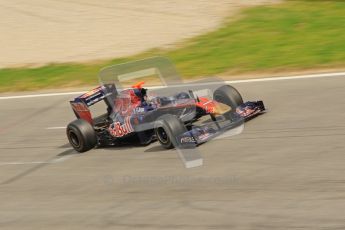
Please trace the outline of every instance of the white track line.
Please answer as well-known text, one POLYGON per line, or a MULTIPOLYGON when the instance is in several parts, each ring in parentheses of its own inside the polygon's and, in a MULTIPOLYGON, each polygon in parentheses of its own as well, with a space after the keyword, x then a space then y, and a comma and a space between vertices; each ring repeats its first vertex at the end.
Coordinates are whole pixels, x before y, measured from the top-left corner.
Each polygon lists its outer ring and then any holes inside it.
MULTIPOLYGON (((225 81, 225 83, 230 84, 239 83, 243 83, 264 82, 270 81, 291 80, 295 80, 311 78, 316 78, 337 77, 345 77, 345 72, 340 72, 336 73, 327 73, 319 74, 301 75, 282 77, 272 77, 255 79, 239 80, 225 81)), ((81 91, 83 92, 72 92, 58 93, 38 94, 26 95, 10 96, 6 96, 0 97, 0 100, 13 99, 33 98, 38 97, 45 97, 58 96, 73 95, 77 95, 85 93, 85 91, 81 91)), ((200 85, 213 84, 211 83, 201 83, 203 84, 198 84, 200 85)), ((147 87, 152 89, 155 88, 161 88, 159 87, 147 87)), ((178 87, 178 85, 172 85, 172 87, 178 87)), ((188 86, 188 83, 183 85, 184 86, 188 86)))
POLYGON ((226 81, 226 83, 242 83, 261 82, 271 81, 288 80, 295 80, 313 78, 317 78, 336 77, 345 77, 345 72, 338 72, 336 73, 331 73, 315 74, 303 75, 299 75, 283 77, 271 77, 255 79, 240 80, 226 81))
POLYGON ((67 128, 64 126, 60 126, 62 127, 48 127, 45 129, 50 130, 63 129, 67 128))
POLYGON ((8 96, 0 97, 0 100, 11 99, 18 99, 27 98, 44 97, 60 96, 69 95, 77 95, 85 93, 87 91, 83 91, 79 92, 73 92, 57 93, 38 94, 26 95, 10 96, 8 96))
POLYGON ((73 156, 71 155, 67 155, 69 156, 65 156, 48 161, 39 161, 23 162, 0 162, 0 166, 11 165, 24 165, 41 164, 54 164, 59 163, 65 161, 73 156))

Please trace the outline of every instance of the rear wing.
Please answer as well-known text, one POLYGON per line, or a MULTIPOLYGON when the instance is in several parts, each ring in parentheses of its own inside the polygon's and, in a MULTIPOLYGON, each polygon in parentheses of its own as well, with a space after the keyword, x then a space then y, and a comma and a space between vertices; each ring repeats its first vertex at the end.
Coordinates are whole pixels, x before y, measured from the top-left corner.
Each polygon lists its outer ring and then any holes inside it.
POLYGON ((91 124, 93 124, 93 119, 89 107, 97 103, 104 100, 107 105, 110 106, 109 103, 114 100, 117 94, 116 88, 114 84, 106 84, 108 85, 100 86, 75 98, 74 100, 70 101, 71 106, 75 114, 78 119, 82 119, 90 123, 91 124))

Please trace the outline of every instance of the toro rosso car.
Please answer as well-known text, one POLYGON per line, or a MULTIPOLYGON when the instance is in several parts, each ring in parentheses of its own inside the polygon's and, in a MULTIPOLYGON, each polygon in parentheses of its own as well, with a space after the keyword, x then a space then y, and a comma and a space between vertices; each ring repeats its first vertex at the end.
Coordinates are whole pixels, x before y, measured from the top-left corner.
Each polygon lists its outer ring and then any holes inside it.
POLYGON ((126 89, 118 90, 116 84, 104 84, 70 101, 73 110, 77 118, 67 126, 67 136, 70 143, 77 152, 85 152, 95 147, 106 146, 115 146, 121 143, 140 143, 146 145, 156 140, 166 149, 174 148, 189 148, 205 142, 225 131, 233 128, 265 111, 265 107, 263 101, 256 101, 244 102, 239 92, 233 87, 225 84, 217 87, 210 97, 201 96, 192 90, 182 91, 169 96, 149 96, 148 89, 144 87, 144 82, 139 82, 126 89), (106 110, 101 116, 93 117, 89 108, 102 100, 106 106, 106 110))

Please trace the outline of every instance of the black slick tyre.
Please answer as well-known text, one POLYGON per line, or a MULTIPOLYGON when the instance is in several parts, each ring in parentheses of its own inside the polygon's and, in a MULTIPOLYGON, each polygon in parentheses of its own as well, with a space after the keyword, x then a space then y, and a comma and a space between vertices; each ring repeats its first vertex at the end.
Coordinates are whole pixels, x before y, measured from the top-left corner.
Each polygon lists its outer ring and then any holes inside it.
POLYGON ((85 152, 95 147, 97 143, 97 138, 96 133, 91 124, 90 125, 87 121, 80 119, 79 119, 70 123, 67 127, 66 132, 69 142, 74 149, 79 152, 85 152))
POLYGON ((187 130, 184 124, 175 116, 170 114, 167 114, 162 116, 156 121, 154 130, 157 138, 160 143, 164 148, 169 149, 176 147, 178 147, 180 143, 178 143, 177 138, 180 135, 186 132, 187 132, 187 130))
POLYGON ((215 91, 213 95, 215 101, 225 104, 231 107, 232 110, 236 109, 236 107, 242 104, 243 104, 243 100, 241 94, 233 87, 229 85, 224 85, 215 90, 215 91))

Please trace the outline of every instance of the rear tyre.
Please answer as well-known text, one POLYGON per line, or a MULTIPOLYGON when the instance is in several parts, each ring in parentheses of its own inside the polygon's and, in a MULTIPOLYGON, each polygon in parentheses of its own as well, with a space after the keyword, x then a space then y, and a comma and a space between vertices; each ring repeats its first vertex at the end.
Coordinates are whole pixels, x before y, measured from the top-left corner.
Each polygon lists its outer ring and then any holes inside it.
POLYGON ((66 133, 68 138, 69 142, 76 151, 81 152, 85 152, 95 147, 97 143, 97 138, 96 133, 92 126, 87 122, 85 120, 79 119, 70 123, 67 127, 66 133))
POLYGON ((186 132, 187 132, 187 130, 185 126, 176 116, 169 114, 160 117, 157 121, 155 125, 155 134, 157 138, 160 143, 164 148, 169 149, 176 147, 178 147, 179 144, 177 140, 177 137, 182 134, 186 132))

